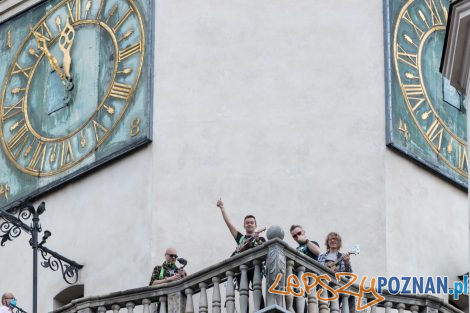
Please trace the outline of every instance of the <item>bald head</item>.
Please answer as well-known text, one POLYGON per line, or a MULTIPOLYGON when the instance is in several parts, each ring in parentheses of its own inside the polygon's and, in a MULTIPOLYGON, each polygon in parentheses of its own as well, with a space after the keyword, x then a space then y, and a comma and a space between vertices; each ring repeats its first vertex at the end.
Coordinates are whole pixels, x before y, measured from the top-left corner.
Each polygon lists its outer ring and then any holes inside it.
POLYGON ((11 300, 13 300, 15 298, 13 294, 7 292, 2 295, 2 305, 7 306, 9 306, 11 300))
POLYGON ((177 252, 175 248, 170 247, 166 249, 165 254, 165 258, 167 262, 175 264, 173 263, 175 263, 178 256, 177 257, 177 252))

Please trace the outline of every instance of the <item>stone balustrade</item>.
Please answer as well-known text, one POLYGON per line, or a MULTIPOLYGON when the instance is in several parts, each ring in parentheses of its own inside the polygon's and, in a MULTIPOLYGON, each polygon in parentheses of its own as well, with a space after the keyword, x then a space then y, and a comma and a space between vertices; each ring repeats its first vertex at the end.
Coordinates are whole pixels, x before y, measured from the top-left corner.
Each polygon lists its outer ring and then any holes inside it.
MULTIPOLYGON (((348 283, 346 279, 337 281, 332 271, 300 253, 282 241, 283 233, 279 228, 267 233, 269 241, 262 245, 225 260, 186 277, 181 280, 156 286, 151 286, 121 291, 99 296, 92 296, 74 300, 69 304, 54 311, 51 313, 103 313, 107 312, 146 313, 214 313, 240 313, 257 311, 261 309, 264 294, 265 307, 261 312, 324 313, 349 313, 356 313, 356 296, 341 294, 341 301, 319 301, 315 295, 317 291, 321 292, 321 298, 328 298, 327 290, 314 287, 306 297, 296 297, 292 295, 281 295, 268 292, 269 287, 275 283, 278 273, 282 275, 275 289, 286 290, 286 277, 293 274, 300 278, 305 273, 312 273, 318 276, 327 275, 331 278, 330 286, 335 289, 348 283), (251 293, 249 289, 249 271, 254 272, 251 293), (236 283, 239 279, 239 287, 237 292, 236 283)), ((386 313, 421 313, 463 313, 439 298, 427 295, 392 295, 385 290, 382 294, 385 300, 363 311, 365 313, 375 313, 379 310, 386 313)), ((373 294, 365 294, 362 303, 375 300, 373 294)), ((347 289, 359 293, 359 285, 353 284, 347 289)))

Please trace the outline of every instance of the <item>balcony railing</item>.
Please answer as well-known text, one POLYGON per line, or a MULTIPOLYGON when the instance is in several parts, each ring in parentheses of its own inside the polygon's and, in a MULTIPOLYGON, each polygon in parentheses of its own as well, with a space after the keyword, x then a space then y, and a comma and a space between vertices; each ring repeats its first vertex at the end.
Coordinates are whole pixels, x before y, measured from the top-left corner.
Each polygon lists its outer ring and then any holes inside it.
MULTIPOLYGON (((293 274, 300 278, 305 273, 313 273, 318 276, 325 275, 331 278, 330 285, 335 289, 349 283, 346 279, 337 281, 332 271, 300 253, 282 241, 283 231, 275 227, 268 230, 268 242, 188 276, 181 280, 156 286, 144 287, 111 293, 106 295, 86 297, 74 300, 67 305, 55 310, 51 313, 94 313, 117 312, 170 313, 207 313, 236 313, 253 312, 261 309, 263 294, 265 305, 264 311, 275 311, 299 313, 340 313, 356 313, 357 296, 341 294, 342 300, 326 301, 318 300, 315 294, 321 288, 313 288, 306 297, 295 297, 291 295, 279 295, 267 291, 275 281, 279 273, 282 277, 277 284, 279 290, 286 290, 286 278, 293 274), (249 270, 254 271, 251 293, 249 287, 248 274, 249 270), (239 281, 238 291, 234 282, 235 276, 239 281)), ((382 294, 386 299, 366 309, 371 313, 376 313, 377 308, 386 313, 396 312, 401 313, 464 313, 439 298, 427 295, 392 295, 385 290, 382 294)), ((365 294, 362 300, 363 305, 376 299, 372 294, 365 294)), ((346 289, 358 294, 360 290, 359 284, 354 284, 346 289)), ((328 298, 328 292, 323 288, 320 298, 328 298)))

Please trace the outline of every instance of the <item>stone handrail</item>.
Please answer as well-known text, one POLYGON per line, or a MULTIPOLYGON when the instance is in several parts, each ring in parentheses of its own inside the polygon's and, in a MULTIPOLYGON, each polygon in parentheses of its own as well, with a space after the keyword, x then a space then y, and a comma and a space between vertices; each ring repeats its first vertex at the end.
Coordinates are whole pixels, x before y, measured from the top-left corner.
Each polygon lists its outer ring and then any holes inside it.
MULTIPOLYGON (((253 312, 262 309, 263 295, 266 306, 263 311, 277 311, 299 313, 339 313, 341 305, 341 313, 356 313, 356 297, 342 294, 342 299, 328 302, 318 300, 313 291, 305 297, 295 297, 291 295, 279 295, 268 292, 268 288, 275 282, 277 275, 281 273, 282 277, 277 286, 279 290, 285 290, 286 278, 293 273, 299 277, 304 273, 309 272, 318 275, 328 275, 331 280, 330 284, 336 288, 347 283, 346 279, 336 282, 335 273, 315 261, 292 248, 279 238, 274 238, 264 244, 201 270, 180 280, 156 286, 150 286, 77 299, 51 313, 87 313, 122 312, 133 313, 137 306, 140 313, 192 313, 196 312, 193 298, 198 298, 197 311, 201 313, 218 313, 253 312), (252 283, 253 291, 248 290, 250 271, 252 272, 252 283), (239 277, 239 289, 235 290, 234 277, 239 277), (265 280, 261 279, 262 264, 265 264, 265 280), (213 294, 210 300, 207 293, 213 294), (226 294, 223 301, 221 294, 226 294)), ((426 295, 392 295, 385 290, 382 294, 386 299, 366 310, 375 313, 377 307, 383 307, 386 313, 391 313, 391 309, 396 309, 398 313, 408 312, 413 313, 463 313, 437 297, 426 295)), ((359 284, 353 284, 347 289, 359 293, 359 284)), ((376 299, 370 294, 365 294, 363 301, 376 299)), ((326 298, 328 294, 326 290, 322 290, 322 297, 326 298)))

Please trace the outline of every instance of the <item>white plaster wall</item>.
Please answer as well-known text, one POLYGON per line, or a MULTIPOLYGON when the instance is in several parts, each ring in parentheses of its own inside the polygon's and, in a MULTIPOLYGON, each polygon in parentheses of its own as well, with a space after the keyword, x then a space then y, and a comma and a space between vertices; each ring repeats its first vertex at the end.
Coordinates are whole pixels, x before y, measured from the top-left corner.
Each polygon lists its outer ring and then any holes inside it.
MULTIPOLYGON (((50 230, 53 234, 48 240, 46 246, 85 266, 79 273, 79 283, 85 284, 85 296, 96 295, 147 285, 149 276, 148 269, 150 265, 151 210, 151 201, 148 197, 151 193, 151 180, 146 167, 141 165, 145 163, 151 167, 151 149, 147 148, 128 156, 125 160, 106 167, 41 198, 46 202, 46 212, 40 217, 43 230, 50 230)), ((29 311, 32 305, 32 251, 28 243, 29 237, 24 233, 12 242, 8 242, 0 251, 2 270, 0 270, 1 292, 12 291, 18 299, 18 305, 29 311)), ((39 267, 38 272, 38 312, 50 312, 53 308, 53 297, 69 286, 63 280, 60 273, 39 267)))
POLYGON ((387 154, 387 243, 387 269, 388 275, 406 276, 448 276, 451 281, 457 280, 457 276, 468 272, 468 227, 467 194, 442 180, 438 179, 432 174, 403 158, 391 152, 387 154))
POLYGON ((171 243, 190 259, 195 269, 229 256, 235 246, 214 203, 222 196, 233 221, 241 228, 243 216, 249 213, 256 214, 260 225, 280 224, 286 231, 292 223, 302 223, 312 237, 322 244, 327 231, 336 230, 345 236, 345 245, 361 244, 365 253, 353 261, 358 273, 385 274, 385 169, 382 14, 381 3, 340 1, 335 3, 315 1, 254 1, 189 3, 185 1, 158 1, 157 6, 156 78, 155 161, 154 261, 160 263, 165 246, 171 243), (184 226, 174 229, 177 220, 184 226), (201 257, 200 250, 211 257, 201 257))
MULTIPOLYGON (((464 252, 449 260, 454 251, 469 246, 461 240, 466 234, 466 194, 387 149, 385 143, 382 1, 284 1, 280 0, 200 1, 162 0, 156 2, 154 140, 151 145, 43 197, 48 209, 42 219, 44 228, 53 231, 48 246, 85 265, 80 275, 87 296, 147 285, 153 266, 162 262, 166 246, 176 246, 179 254, 189 260, 188 272, 192 273, 229 256, 235 245, 214 203, 222 196, 233 222, 241 228, 244 215, 256 214, 260 226, 278 224, 286 230, 286 241, 294 245, 287 231, 292 223, 302 223, 312 239, 318 240, 324 252, 324 237, 330 230, 342 233, 345 247, 360 243, 362 253, 351 260, 358 275, 376 276, 398 273, 432 275, 460 274, 467 258, 464 252), (421 254, 428 258, 420 262, 421 254)), ((1 249, 0 289, 13 291, 27 309, 31 306, 31 257, 26 236, 22 236, 1 249)), ((39 313, 52 310, 52 297, 66 287, 59 274, 40 268, 39 313)))

